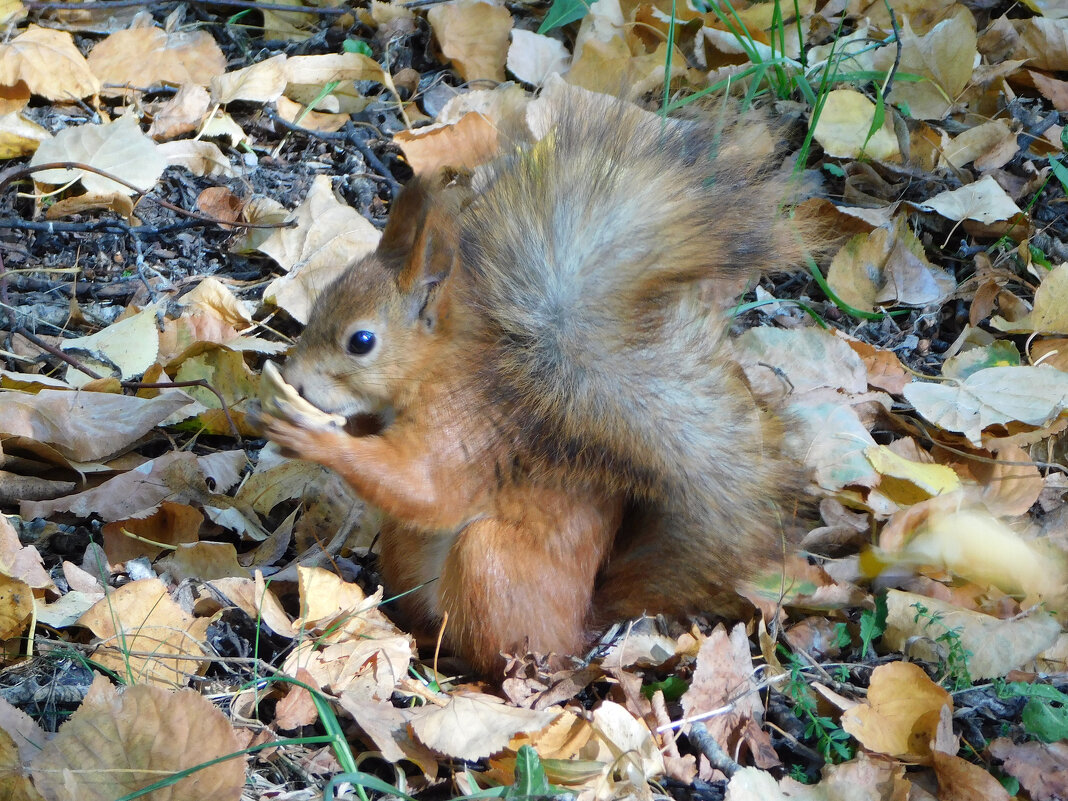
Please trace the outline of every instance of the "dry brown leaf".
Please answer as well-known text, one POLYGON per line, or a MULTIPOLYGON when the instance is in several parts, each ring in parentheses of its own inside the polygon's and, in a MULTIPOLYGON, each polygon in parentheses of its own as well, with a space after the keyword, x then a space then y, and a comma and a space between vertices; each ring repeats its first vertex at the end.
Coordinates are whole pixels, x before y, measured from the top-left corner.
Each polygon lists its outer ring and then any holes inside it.
POLYGON ((853 238, 834 255, 826 280, 845 303, 865 311, 874 311, 876 306, 892 305, 925 306, 942 302, 954 291, 956 284, 950 275, 927 260, 923 247, 902 216, 892 225, 878 228, 867 235, 859 235, 853 238))
POLYGON ((36 547, 22 544, 14 527, 4 516, 0 516, 0 574, 25 582, 30 587, 34 589, 57 591, 55 586, 36 547))
POLYGON ((143 90, 162 84, 177 86, 188 84, 207 86, 214 77, 224 74, 226 66, 226 58, 210 33, 204 30, 188 30, 169 32, 153 27, 136 27, 116 32, 94 46, 88 58, 89 67, 102 83, 120 87, 116 89, 104 89, 104 94, 123 95, 123 86, 143 90))
POLYGON ((178 166, 183 167, 195 175, 204 177, 209 176, 236 177, 237 171, 216 144, 207 141, 182 139, 170 142, 164 142, 157 146, 157 152, 169 166, 178 166))
POLYGON ((409 721, 422 714, 421 708, 398 708, 388 701, 375 699, 361 692, 347 690, 339 695, 338 702, 357 724, 372 747, 381 753, 383 759, 395 763, 406 759, 419 767, 428 780, 434 780, 438 771, 438 761, 435 753, 414 738, 408 728, 409 721))
POLYGON ((159 560, 160 569, 166 571, 176 582, 191 579, 209 580, 227 577, 250 577, 250 572, 238 562, 236 548, 232 543, 218 542, 199 542, 179 545, 167 556, 159 560))
POLYGON ((92 653, 92 658, 132 682, 153 684, 168 687, 180 687, 187 684, 191 676, 200 675, 208 668, 207 647, 203 644, 210 618, 193 618, 170 598, 163 583, 156 579, 141 579, 122 586, 97 603, 79 619, 78 624, 91 630, 100 642, 92 653))
POLYGON ((1053 106, 1060 112, 1068 112, 1068 81, 1059 80, 1042 73, 1034 71, 1028 71, 1037 90, 1052 102, 1053 106))
POLYGON ((210 585, 214 591, 245 612, 249 617, 260 621, 276 634, 291 638, 296 636, 297 632, 273 591, 267 588, 261 573, 257 572, 254 579, 231 577, 222 578, 211 581, 210 585))
POLYGON ((505 67, 513 18, 504 6, 478 0, 459 0, 459 2, 435 5, 427 13, 427 18, 442 52, 465 81, 485 79, 501 83, 505 78, 505 67))
POLYGON ((315 179, 306 199, 294 213, 297 227, 277 230, 258 248, 290 273, 270 283, 264 293, 264 299, 281 307, 300 322, 307 322, 314 297, 352 262, 374 249, 381 235, 366 219, 350 207, 339 202, 332 190, 328 176, 318 175, 315 179))
POLYGON ((1062 742, 1049 743, 1035 742, 1014 743, 1009 738, 1001 737, 990 743, 986 749, 992 757, 1003 762, 1003 771, 1017 779, 1033 801, 1060 801, 1068 796, 1068 743, 1062 742))
POLYGON ((145 463, 136 469, 119 475, 90 490, 50 501, 23 503, 20 510, 23 517, 46 517, 56 511, 67 511, 85 517, 95 514, 106 522, 150 514, 165 500, 181 503, 208 503, 212 499, 207 490, 207 483, 213 480, 221 493, 232 484, 232 476, 247 462, 244 450, 225 452, 221 460, 202 457, 186 452, 170 453, 145 463))
MULTIPOLYGON (((240 750, 237 738, 225 716, 211 702, 194 690, 169 691, 151 686, 133 686, 120 690, 110 686, 106 678, 98 676, 81 706, 37 755, 31 767, 36 785, 49 799, 76 798, 80 801, 108 801, 151 784, 163 777, 240 750)), ((151 797, 163 801, 186 799, 239 800, 244 782, 244 759, 235 758, 196 771, 174 785, 154 792, 151 797)))
MULTIPOLYGON (((281 730, 291 730, 313 724, 318 718, 317 709, 310 692, 303 687, 293 684, 287 684, 284 696, 278 701, 275 711, 275 723, 281 730)), ((299 681, 317 691, 320 690, 313 677, 308 671, 299 667, 294 678, 299 681)))
POLYGON ((204 87, 194 83, 183 83, 172 98, 161 104, 154 111, 148 134, 152 139, 162 142, 196 130, 208 114, 211 103, 210 95, 204 87))
POLYGON ((422 708, 422 713, 410 721, 410 729, 419 742, 440 754, 459 759, 475 760, 487 757, 501 751, 516 734, 541 730, 550 725, 560 714, 560 710, 537 711, 507 706, 497 697, 479 693, 462 693, 456 692, 440 707, 427 706, 422 708))
POLYGON ((308 669, 321 687, 338 694, 358 684, 369 697, 388 699, 405 675, 415 652, 414 638, 397 629, 379 609, 383 592, 381 588, 372 596, 366 596, 357 585, 345 582, 329 571, 317 568, 297 567, 301 615, 294 623, 294 629, 316 636, 301 643, 285 662, 284 670, 293 676, 299 666, 308 669))
POLYGON ((24 82, 32 93, 50 100, 65 101, 92 96, 100 92, 100 83, 75 45, 70 33, 30 25, 27 30, 9 42, 0 45, 0 85, 8 87, 24 82))
POLYGON ((982 767, 971 763, 955 755, 935 750, 932 752, 933 766, 939 785, 938 801, 976 801, 980 798, 984 801, 1010 801, 1011 796, 996 778, 982 767))
POLYGON ((0 393, 0 436, 22 436, 50 444, 67 458, 77 461, 93 461, 113 455, 127 448, 161 421, 190 403, 191 399, 180 391, 171 389, 162 391, 157 397, 149 399, 131 396, 57 390, 44 390, 34 395, 11 392, 0 393))
POLYGON ((329 113, 308 110, 305 105, 291 100, 283 95, 276 102, 276 106, 279 117, 303 129, 325 132, 336 132, 352 119, 349 114, 329 113))
POLYGON ((123 180, 124 185, 96 173, 75 169, 50 169, 35 173, 35 179, 46 184, 63 185, 79 179, 87 192, 104 195, 115 192, 130 195, 149 190, 156 184, 166 166, 154 142, 142 133, 133 115, 128 114, 110 123, 75 126, 61 130, 52 139, 41 143, 30 162, 30 166, 58 162, 74 162, 86 164, 123 180))
POLYGON ((953 630, 962 648, 970 654, 967 664, 969 675, 975 680, 1004 677, 1011 670, 1025 668, 1040 654, 1057 641, 1061 628, 1056 619, 1046 612, 1037 610, 1006 620, 964 609, 934 598, 890 589, 887 596, 888 618, 884 640, 890 648, 936 663, 946 657, 938 638, 953 630), (919 606, 928 609, 925 615, 918 614, 919 606))
POLYGON ((213 102, 224 105, 237 100, 263 103, 272 102, 281 96, 286 87, 286 55, 280 54, 245 68, 219 76, 211 81, 211 95, 213 102))
POLYGON ((451 125, 428 126, 414 131, 401 131, 393 139, 403 150, 406 158, 416 174, 429 175, 444 167, 451 167, 472 169, 491 160, 498 151, 498 128, 491 120, 479 113, 472 112, 465 115, 457 122, 451 125))
POLYGON ((780 764, 767 733, 760 728, 763 718, 763 709, 754 677, 754 668, 743 624, 736 625, 729 635, 721 623, 701 645, 692 683, 681 699, 684 716, 691 718, 728 707, 726 714, 718 714, 704 721, 708 732, 727 753, 736 754, 740 746, 748 748, 756 765, 766 769, 780 764))
POLYGON ((902 662, 877 666, 872 673, 866 702, 844 712, 841 721, 842 728, 856 738, 869 750, 908 761, 928 762, 930 758, 930 743, 935 734, 942 708, 947 705, 952 710, 952 698, 948 692, 933 682, 918 665, 902 662))
POLYGON ((1032 310, 1029 314, 1010 321, 997 315, 991 319, 991 325, 1001 331, 1013 333, 1047 333, 1064 334, 1068 333, 1068 263, 1056 266, 1044 275, 1041 282, 1035 292, 1032 310))
POLYGON ((892 47, 879 49, 874 56, 875 69, 887 70, 894 66, 902 71, 925 76, 928 80, 917 82, 896 81, 890 100, 896 103, 907 103, 911 116, 921 119, 939 120, 953 108, 955 101, 971 80, 977 51, 976 22, 970 10, 957 4, 947 16, 922 35, 918 35, 913 29, 909 19, 902 20, 900 35, 901 47, 899 61, 897 51, 892 47))

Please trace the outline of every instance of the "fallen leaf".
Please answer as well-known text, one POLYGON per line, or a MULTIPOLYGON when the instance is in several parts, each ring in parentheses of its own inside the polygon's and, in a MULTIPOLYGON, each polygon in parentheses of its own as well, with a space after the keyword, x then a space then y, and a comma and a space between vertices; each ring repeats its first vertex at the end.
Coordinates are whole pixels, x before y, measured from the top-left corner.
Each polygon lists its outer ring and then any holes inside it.
POLYGON ((100 83, 75 45, 71 33, 30 25, 25 31, 7 43, 0 45, 0 86, 13 86, 23 81, 32 93, 50 100, 65 100, 96 95, 100 90, 100 83))
POLYGON ((989 743, 987 750, 992 757, 1003 762, 1003 770, 1017 779, 1033 801, 1061 801, 1068 796, 1068 743, 1060 742, 1049 743, 1027 742, 1016 744, 1006 737, 1000 737, 989 743))
POLYGON ((35 173, 36 181, 60 186, 79 179, 87 192, 98 194, 120 193, 129 195, 147 191, 155 185, 166 166, 154 142, 142 133, 132 113, 107 124, 90 124, 69 127, 58 132, 55 137, 42 143, 30 161, 30 166, 56 162, 77 162, 89 165, 126 182, 121 184, 99 174, 77 169, 49 169, 35 173))
POLYGON ((892 115, 887 113, 882 125, 873 132, 871 130, 876 110, 875 104, 861 93, 851 89, 836 89, 827 93, 825 101, 815 125, 813 136, 829 156, 843 158, 856 158, 863 155, 876 160, 893 160, 901 155, 891 123, 892 115))
POLYGON ((946 190, 924 201, 921 205, 951 220, 958 221, 969 219, 988 224, 998 221, 1007 220, 1022 213, 1018 206, 992 177, 987 175, 972 183, 955 190, 946 190))
POLYGON ((872 673, 866 702, 844 712, 841 721, 842 728, 860 741, 867 749, 906 761, 929 762, 931 753, 930 744, 938 724, 941 709, 946 706, 952 709, 952 698, 948 692, 933 682, 919 666, 904 661, 877 666, 872 673))
POLYGON ((206 87, 214 77, 225 73, 226 57, 207 30, 188 30, 168 32, 156 27, 136 27, 115 32, 94 46, 88 57, 88 65, 102 83, 114 87, 104 89, 105 94, 122 95, 126 87, 144 90, 163 84, 173 85, 192 84, 206 87))
MULTIPOLYGON (((498 752, 518 733, 538 731, 550 725, 560 714, 559 710, 536 711, 509 706, 494 696, 477 693, 453 693, 443 707, 426 707, 424 713, 410 721, 410 729, 420 743, 443 755, 466 760, 482 759, 498 752)), ((625 713, 627 719, 633 721, 629 713, 625 713)))
POLYGON ((935 662, 945 658, 945 649, 936 643, 948 632, 954 632, 963 650, 970 653, 967 662, 968 673, 975 680, 1004 677, 1009 671, 1025 667, 1057 640, 1061 628, 1055 618, 1045 612, 1034 611, 1008 621, 958 607, 934 598, 889 589, 887 597, 888 615, 884 640, 891 649, 903 652, 907 647, 912 655, 935 662), (920 616, 918 604, 927 609, 926 614, 920 616))
POLYGON ((157 579, 140 579, 113 590, 80 618, 77 624, 90 630, 99 639, 91 657, 107 668, 114 671, 131 683, 146 683, 166 687, 180 687, 186 685, 192 676, 201 675, 206 671, 208 650, 204 642, 210 619, 193 617, 172 600, 162 582, 157 579))
POLYGON ((1034 426, 1045 426, 1059 416, 1068 406, 1068 374, 1046 367, 1019 366, 986 368, 973 373, 962 382, 914 382, 905 387, 904 396, 924 418, 943 429, 962 433, 977 447, 982 445, 982 431, 989 426, 1016 421, 1034 426))
POLYGON ((307 323, 314 297, 350 264, 375 248, 381 235, 366 219, 349 206, 339 203, 332 190, 328 176, 320 175, 315 178, 306 199, 294 213, 297 225, 292 228, 276 230, 259 248, 290 273, 270 283, 264 293, 264 298, 284 309, 298 321, 307 323))
MULTIPOLYGON (((98 675, 82 704, 33 760, 31 768, 36 785, 47 798, 77 798, 81 801, 110 801, 154 783, 161 778, 239 751, 238 739, 223 713, 199 693, 188 689, 174 692, 151 686, 111 687, 107 678, 98 675)), ((160 801, 197 798, 238 801, 244 782, 244 760, 236 757, 192 772, 175 784, 151 794, 160 801)))
POLYGON ((504 6, 478 0, 459 0, 459 2, 435 5, 427 13, 427 18, 443 54, 466 82, 484 79, 501 82, 505 79, 504 69, 507 56, 509 35, 512 29, 512 16, 504 6))

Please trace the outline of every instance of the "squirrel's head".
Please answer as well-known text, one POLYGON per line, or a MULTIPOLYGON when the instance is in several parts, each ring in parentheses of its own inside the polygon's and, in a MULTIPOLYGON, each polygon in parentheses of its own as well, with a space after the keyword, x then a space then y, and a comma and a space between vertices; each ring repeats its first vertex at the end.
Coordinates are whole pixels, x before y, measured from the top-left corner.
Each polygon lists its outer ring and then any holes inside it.
POLYGON ((307 400, 324 411, 349 417, 374 416, 387 423, 403 406, 441 353, 442 328, 448 325, 449 300, 446 283, 458 256, 458 198, 450 198, 451 189, 430 190, 425 181, 415 180, 398 198, 377 250, 354 264, 320 294, 312 309, 309 324, 283 370, 284 378, 307 400))

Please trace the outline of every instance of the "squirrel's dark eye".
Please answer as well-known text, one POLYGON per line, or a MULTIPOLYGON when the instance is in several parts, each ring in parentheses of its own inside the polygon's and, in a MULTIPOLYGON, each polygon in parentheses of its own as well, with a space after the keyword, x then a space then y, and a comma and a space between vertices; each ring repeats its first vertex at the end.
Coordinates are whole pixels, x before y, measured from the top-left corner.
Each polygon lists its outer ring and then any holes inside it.
POLYGON ((353 355, 360 356, 368 354, 374 347, 376 343, 376 336, 372 331, 364 330, 357 330, 350 338, 348 344, 348 352, 353 355))

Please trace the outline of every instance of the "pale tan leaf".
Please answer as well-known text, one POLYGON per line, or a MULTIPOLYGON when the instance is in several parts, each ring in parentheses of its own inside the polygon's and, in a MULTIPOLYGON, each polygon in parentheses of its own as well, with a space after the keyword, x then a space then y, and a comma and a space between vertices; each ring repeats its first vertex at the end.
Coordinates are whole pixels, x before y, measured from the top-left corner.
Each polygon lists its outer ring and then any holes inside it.
POLYGON ((569 53, 562 43, 556 39, 518 28, 512 31, 512 41, 507 53, 507 69, 524 83, 539 87, 546 81, 549 75, 566 73, 570 59, 569 53))
POLYGON ((910 761, 930 761, 930 742, 935 733, 942 707, 954 705, 950 694, 932 681, 920 667, 911 663, 895 662, 876 667, 872 673, 866 702, 844 712, 841 719, 842 728, 856 738, 869 750, 910 761))
POLYGON ((272 102, 281 96, 286 86, 286 56, 281 54, 239 70, 219 76, 211 81, 211 94, 213 102, 225 105, 238 99, 253 102, 272 102))
MULTIPOLYGON (((125 318, 91 335, 64 340, 61 346, 61 350, 90 355, 98 362, 114 366, 122 380, 129 380, 142 375, 156 360, 159 349, 159 332, 156 319, 161 309, 160 304, 152 304, 133 315, 125 318)), ((78 371, 71 371, 68 380, 75 386, 82 386, 91 379, 78 371)))
POLYGON ((158 153, 168 165, 184 167, 196 176, 207 177, 236 177, 238 173, 217 145, 212 142, 185 139, 158 144, 158 153))
POLYGON ((339 202, 334 194, 328 177, 320 174, 315 179, 306 199, 295 212, 297 227, 277 230, 258 248, 290 273, 271 283, 264 292, 264 299, 283 308, 298 321, 307 322, 314 297, 350 264, 376 247, 381 235, 371 224, 350 207, 339 202))
POLYGON ((889 160, 900 156, 898 143, 891 124, 891 115, 887 115, 882 126, 869 137, 876 110, 874 103, 861 93, 851 89, 837 89, 829 92, 816 124, 813 135, 829 156, 855 158, 863 154, 875 160, 889 160))
POLYGON ((475 760, 487 757, 503 749, 515 734, 540 730, 551 724, 561 712, 557 710, 538 711, 507 706, 498 697, 477 693, 454 693, 443 707, 426 707, 424 713, 410 721, 410 729, 419 742, 441 754, 460 759, 475 760))
POLYGON ((208 650, 204 640, 210 618, 194 618, 171 599, 164 584, 157 579, 140 579, 113 590, 78 619, 78 624, 92 631, 99 641, 91 658, 134 683, 146 683, 168 687, 186 686, 190 678, 206 671, 208 650))
POLYGON ((47 589, 56 593, 56 587, 44 565, 43 558, 34 545, 23 545, 13 525, 4 516, 0 516, 0 574, 23 582, 32 589, 47 589))
MULTIPOLYGON (((240 750, 237 737, 225 716, 206 698, 191 689, 174 692, 150 686, 131 686, 122 690, 110 686, 106 678, 98 676, 83 703, 37 756, 31 766, 36 786, 50 799, 77 798, 81 801, 108 801, 137 790, 171 774, 240 750)), ((244 760, 238 757, 191 773, 174 785, 154 792, 151 797, 160 801, 187 799, 239 800, 244 782, 244 760)))
POLYGON ((927 80, 916 82, 896 82, 890 100, 897 103, 906 102, 912 116, 921 119, 940 119, 948 113, 972 77, 977 50, 976 22, 971 12, 957 3, 944 18, 922 35, 916 34, 908 18, 902 20, 900 33, 901 43, 900 61, 895 47, 880 48, 874 55, 875 69, 888 70, 894 65, 902 71, 924 76, 927 80))
POLYGON ((948 190, 941 192, 920 204, 951 220, 957 221, 972 219, 986 224, 1009 219, 1022 212, 1012 199, 991 176, 987 175, 972 183, 955 190, 948 190))
POLYGON ((108 457, 124 450, 169 415, 191 403, 190 397, 178 390, 164 390, 154 398, 46 389, 34 395, 11 392, 0 393, 0 433, 25 437, 50 444, 65 456, 76 461, 92 461, 108 457))
POLYGON ((963 433, 975 446, 981 445, 981 433, 987 426, 1015 421, 1042 427, 1060 415, 1068 405, 1068 374, 1049 367, 1007 366, 982 369, 971 374, 962 382, 914 382, 905 387, 904 396, 924 418, 946 430, 963 433))
POLYGON ((730 711, 704 720, 708 732, 727 753, 736 753, 740 746, 747 747, 758 767, 767 769, 780 764, 768 736, 760 727, 763 717, 763 710, 754 676, 754 669, 744 625, 736 624, 729 635, 721 623, 702 644, 698 655, 692 683, 681 699, 685 717, 690 718, 728 707, 730 711))
POLYGON ((0 86, 13 86, 23 80, 32 93, 50 100, 70 100, 92 96, 100 92, 100 83, 75 45, 70 33, 30 25, 27 30, 9 42, 0 45, 0 86))
POLYGON ((485 78, 499 83, 505 79, 505 66, 513 17, 504 6, 478 0, 460 0, 454 3, 435 5, 428 10, 427 17, 445 58, 450 60, 457 71, 466 82, 485 78))
POLYGON ((94 46, 88 58, 89 67, 102 83, 114 85, 119 88, 105 89, 105 94, 123 94, 123 87, 146 89, 161 84, 176 86, 187 84, 206 86, 226 69, 226 58, 210 33, 203 30, 186 30, 169 32, 153 27, 136 27, 116 32, 94 46))
POLYGON ((159 106, 154 112, 148 134, 152 139, 162 142, 196 130, 208 114, 211 103, 210 95, 202 86, 192 83, 187 83, 182 85, 174 96, 159 106))
POLYGON ((970 653, 967 663, 969 675, 976 680, 1001 677, 1016 669, 1026 668, 1038 655, 1055 643, 1060 633, 1060 625, 1052 615, 1039 610, 1008 620, 1004 620, 961 608, 937 599, 891 589, 887 596, 888 618, 884 639, 889 647, 936 663, 945 657, 944 649, 940 650, 937 640, 949 631, 955 631, 961 647, 970 653), (926 615, 918 615, 917 603, 927 610, 926 615))
POLYGON ((77 162, 86 164, 121 179, 137 188, 133 189, 98 174, 76 169, 51 169, 35 173, 36 180, 49 184, 62 185, 79 179, 86 191, 99 194, 119 193, 132 194, 150 189, 158 180, 166 166, 154 142, 142 133, 133 115, 127 115, 107 124, 90 124, 62 129, 53 139, 42 142, 30 162, 31 166, 55 162, 77 162))

